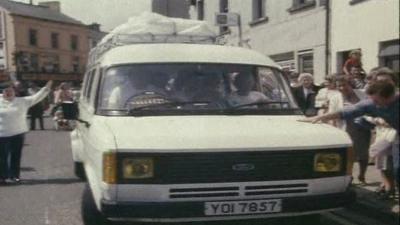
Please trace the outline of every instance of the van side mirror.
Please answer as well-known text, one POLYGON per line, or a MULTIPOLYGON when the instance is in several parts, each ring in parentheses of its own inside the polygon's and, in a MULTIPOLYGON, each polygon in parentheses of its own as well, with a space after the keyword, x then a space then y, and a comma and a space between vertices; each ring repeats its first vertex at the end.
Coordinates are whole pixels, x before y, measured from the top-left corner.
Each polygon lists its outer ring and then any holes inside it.
POLYGON ((61 104, 62 109, 64 116, 64 118, 68 120, 77 120, 79 116, 79 112, 78 105, 76 102, 64 102, 62 103, 61 104))

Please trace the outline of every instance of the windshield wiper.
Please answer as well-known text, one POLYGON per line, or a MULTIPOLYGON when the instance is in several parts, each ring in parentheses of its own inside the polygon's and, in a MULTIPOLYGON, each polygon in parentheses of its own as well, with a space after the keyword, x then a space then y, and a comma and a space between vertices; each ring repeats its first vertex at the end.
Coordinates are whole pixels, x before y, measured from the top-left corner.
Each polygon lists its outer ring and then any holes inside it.
POLYGON ((144 109, 149 109, 158 107, 163 106, 178 107, 182 107, 187 105, 202 106, 208 105, 211 103, 207 101, 170 101, 172 102, 167 102, 154 104, 144 105, 142 106, 129 108, 128 111, 130 113, 137 111, 140 111, 144 109))
POLYGON ((235 109, 251 106, 259 106, 264 105, 277 104, 281 104, 282 107, 282 104, 288 103, 290 102, 284 101, 264 101, 266 102, 262 101, 264 102, 256 102, 244 104, 233 106, 228 109, 235 109))

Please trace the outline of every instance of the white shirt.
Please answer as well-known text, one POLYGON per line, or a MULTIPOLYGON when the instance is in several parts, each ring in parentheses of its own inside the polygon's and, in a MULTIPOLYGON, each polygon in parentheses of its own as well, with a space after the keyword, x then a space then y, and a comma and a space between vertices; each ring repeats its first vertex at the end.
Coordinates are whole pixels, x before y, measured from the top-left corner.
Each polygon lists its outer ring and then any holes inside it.
MULTIPOLYGON (((330 99, 328 109, 328 113, 337 112, 345 107, 345 100, 341 92, 336 92, 338 93, 333 94, 330 99)), ((367 97, 367 95, 361 90, 357 89, 353 89, 353 90, 357 97, 360 101, 366 99, 367 97)), ((345 120, 338 119, 337 121, 336 119, 336 127, 341 128, 339 129, 345 130, 346 128, 346 124, 345 120)))
POLYGON ((32 106, 43 100, 51 90, 45 87, 35 94, 31 96, 23 97, 16 97, 10 102, 1 97, 0 100, 0 137, 8 137, 24 133, 28 131, 27 116, 28 109, 32 106))

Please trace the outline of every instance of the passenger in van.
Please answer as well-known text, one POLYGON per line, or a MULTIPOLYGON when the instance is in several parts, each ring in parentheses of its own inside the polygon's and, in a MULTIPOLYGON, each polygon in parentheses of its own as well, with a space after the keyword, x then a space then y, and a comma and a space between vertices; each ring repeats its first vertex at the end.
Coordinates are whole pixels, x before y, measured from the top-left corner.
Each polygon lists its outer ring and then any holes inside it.
POLYGON ((188 71, 184 70, 185 71, 180 71, 175 79, 174 78, 173 86, 172 90, 174 98, 181 101, 192 101, 196 91, 199 87, 197 86, 199 85, 196 78, 197 74, 196 73, 192 71, 188 71))
POLYGON ((216 106, 222 107, 225 103, 225 101, 223 97, 224 96, 222 88, 222 81, 221 76, 217 76, 219 75, 214 73, 209 73, 199 77, 201 81, 197 82, 198 86, 195 90, 194 94, 192 98, 195 101, 203 101, 208 102, 213 105, 216 106))
POLYGON ((149 72, 148 74, 147 81, 146 85, 144 89, 144 92, 154 92, 155 94, 159 94, 165 96, 163 97, 168 97, 169 94, 167 90, 167 85, 170 79, 168 75, 162 72, 149 72))
POLYGON ((254 89, 255 83, 253 76, 250 74, 243 73, 239 73, 234 79, 233 83, 237 90, 229 95, 227 99, 229 105, 234 106, 249 104, 259 102, 269 101, 270 99, 262 93, 257 91, 252 90, 254 89))

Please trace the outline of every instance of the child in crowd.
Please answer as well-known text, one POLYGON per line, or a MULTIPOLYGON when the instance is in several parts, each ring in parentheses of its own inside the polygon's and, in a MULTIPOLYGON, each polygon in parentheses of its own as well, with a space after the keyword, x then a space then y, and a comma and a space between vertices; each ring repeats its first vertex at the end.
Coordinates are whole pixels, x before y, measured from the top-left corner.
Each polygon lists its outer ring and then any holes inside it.
POLYGON ((358 68, 359 69, 361 73, 365 73, 365 72, 362 67, 361 56, 362 56, 361 51, 361 50, 356 49, 358 50, 353 50, 349 53, 349 57, 345 62, 343 67, 343 71, 347 76, 351 76, 351 68, 354 67, 358 68))

